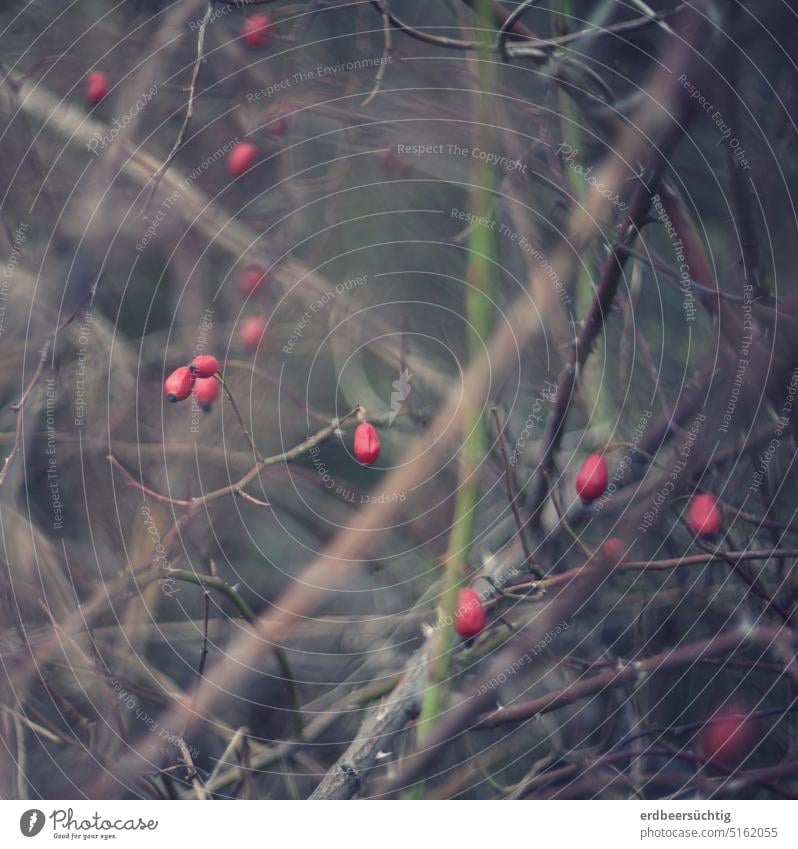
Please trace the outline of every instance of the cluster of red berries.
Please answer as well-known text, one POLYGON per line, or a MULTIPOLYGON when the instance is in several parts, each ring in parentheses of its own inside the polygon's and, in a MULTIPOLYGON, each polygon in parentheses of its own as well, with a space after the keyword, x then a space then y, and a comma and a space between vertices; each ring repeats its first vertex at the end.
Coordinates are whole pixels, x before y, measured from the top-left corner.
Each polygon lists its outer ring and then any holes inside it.
MULTIPOLYGON (((599 498, 606 492, 609 481, 609 471, 605 457, 600 453, 593 453, 586 458, 577 476, 575 486, 578 494, 584 504, 589 504, 599 498)), ((698 537, 708 537, 717 534, 722 529, 723 519, 721 510, 716 498, 710 494, 700 494, 692 498, 688 514, 688 523, 694 535, 698 537)))
POLYGON ((186 400, 193 392, 196 401, 206 412, 218 395, 220 385, 219 380, 220 370, 218 360, 212 355, 202 355, 195 358, 189 365, 177 368, 164 380, 164 392, 169 402, 176 402, 186 400))

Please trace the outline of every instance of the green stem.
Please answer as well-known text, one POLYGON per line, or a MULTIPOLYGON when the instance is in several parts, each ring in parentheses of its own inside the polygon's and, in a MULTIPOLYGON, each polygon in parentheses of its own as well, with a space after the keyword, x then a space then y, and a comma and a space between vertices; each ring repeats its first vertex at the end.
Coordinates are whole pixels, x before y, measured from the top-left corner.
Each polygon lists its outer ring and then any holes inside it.
MULTIPOLYGON (((487 429, 483 414, 483 398, 470 398, 465 401, 471 407, 464 411, 464 440, 453 520, 445 561, 444 586, 439 607, 439 623, 428 669, 427 687, 423 697, 418 727, 419 743, 431 733, 444 705, 452 654, 456 641, 454 622, 459 591, 466 577, 470 550, 474 536, 479 492, 478 470, 487 450, 487 429)), ((476 224, 469 233, 469 258, 466 273, 465 313, 469 323, 468 338, 468 355, 470 362, 484 355, 484 345, 492 326, 491 280, 494 273, 495 241, 492 227, 476 224)), ((490 142, 485 140, 491 121, 490 93, 493 89, 493 64, 490 56, 492 13, 490 0, 480 0, 477 9, 477 26, 481 44, 477 63, 479 83, 476 110, 477 115, 475 144, 490 150, 490 142)), ((469 205, 477 221, 491 219, 494 178, 492 166, 479 159, 472 168, 469 205)), ((410 793, 411 798, 424 798, 424 782, 417 784, 410 793)))

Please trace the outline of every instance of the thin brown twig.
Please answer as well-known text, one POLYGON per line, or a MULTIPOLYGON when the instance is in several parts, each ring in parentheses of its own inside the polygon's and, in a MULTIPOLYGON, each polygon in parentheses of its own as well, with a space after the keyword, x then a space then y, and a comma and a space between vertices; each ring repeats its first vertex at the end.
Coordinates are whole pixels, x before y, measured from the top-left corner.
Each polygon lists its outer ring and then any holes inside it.
POLYGON ((182 124, 174 143, 167 157, 150 178, 151 186, 144 208, 145 216, 159 185, 162 177, 176 156, 183 144, 193 116, 194 106, 201 65, 203 60, 206 29, 212 17, 214 0, 208 0, 206 11, 199 25, 197 39, 197 52, 193 67, 186 110, 182 124))
POLYGON ((507 497, 516 523, 519 538, 524 555, 527 568, 540 579, 543 574, 534 566, 533 555, 526 538, 525 525, 520 514, 517 503, 519 496, 513 492, 512 476, 510 464, 503 435, 503 430, 497 409, 493 407, 492 412, 496 424, 499 447, 504 467, 507 497))

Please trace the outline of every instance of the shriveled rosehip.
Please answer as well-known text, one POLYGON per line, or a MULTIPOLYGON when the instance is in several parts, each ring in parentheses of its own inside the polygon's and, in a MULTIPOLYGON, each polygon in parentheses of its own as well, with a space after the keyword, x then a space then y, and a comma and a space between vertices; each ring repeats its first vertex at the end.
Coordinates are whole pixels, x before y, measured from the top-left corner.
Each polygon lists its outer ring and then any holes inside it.
POLYGON ((268 281, 268 272, 262 268, 253 265, 245 268, 242 273, 239 279, 239 288, 244 295, 249 295, 253 293, 268 281))
POLYGON ((393 145, 386 149, 382 155, 382 159, 383 169, 386 175, 390 177, 395 177, 402 176, 407 169, 405 163, 393 145))
POLYGON ((363 422, 357 427, 354 434, 354 454, 358 461, 366 465, 372 465, 377 461, 380 455, 381 446, 378 434, 374 426, 367 422, 363 422))
POLYGON ((289 122, 287 117, 283 115, 274 120, 269 126, 269 129, 272 135, 280 137, 284 136, 288 129, 289 122))
POLYGON ((486 614, 479 595, 473 590, 469 588, 460 589, 455 617, 454 626, 456 633, 465 639, 469 639, 480 633, 486 625, 486 614))
POLYGON ((702 758, 716 765, 728 768, 739 764, 750 752, 756 736, 755 724, 745 708, 740 706, 731 706, 718 711, 702 729, 699 734, 698 749, 702 758))
POLYGON ((230 175, 236 177, 240 176, 250 169, 255 162, 257 155, 257 150, 254 144, 247 142, 241 142, 234 147, 229 153, 227 163, 228 171, 230 175))
POLYGON ((219 381, 214 377, 197 378, 194 383, 194 396, 197 402, 205 409, 209 409, 211 403, 217 398, 219 391, 219 381))
POLYGON ((604 456, 598 452, 587 457, 576 479, 576 490, 584 504, 588 504, 600 497, 607 489, 609 478, 608 467, 604 456))
POLYGON ((267 325, 265 319, 260 316, 251 316, 243 321, 239 333, 239 338, 243 346, 249 350, 256 350, 259 346, 267 325))
POLYGON ((110 85, 108 77, 106 73, 98 70, 93 70, 87 75, 85 83, 85 92, 86 98, 91 104, 96 104, 103 100, 108 94, 110 90, 110 85))
POLYGON ((188 367, 180 367, 171 373, 164 382, 164 393, 170 402, 175 402, 184 400, 190 396, 194 381, 194 375, 188 367))
POLYGON ((723 519, 721 510, 714 496, 707 494, 699 494, 693 498, 690 505, 688 519, 691 530, 698 537, 712 536, 721 530, 723 519))
POLYGON ((245 42, 248 46, 254 48, 264 46, 271 38, 272 18, 266 14, 254 14, 245 19, 242 31, 242 35, 245 42))
POLYGON ((189 368, 194 375, 199 378, 209 378, 220 372, 218 360, 213 355, 202 355, 195 358, 191 363, 189 368))

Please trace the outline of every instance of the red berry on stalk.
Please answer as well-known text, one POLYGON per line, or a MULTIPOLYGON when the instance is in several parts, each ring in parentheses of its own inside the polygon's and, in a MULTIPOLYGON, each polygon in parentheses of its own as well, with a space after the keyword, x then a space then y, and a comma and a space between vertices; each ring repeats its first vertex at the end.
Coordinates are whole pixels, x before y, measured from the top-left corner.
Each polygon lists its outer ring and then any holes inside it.
POLYGON ((749 753, 756 736, 754 722, 744 707, 732 706, 718 711, 703 728, 699 734, 698 747, 700 755, 707 761, 726 768, 739 764, 749 753))
POLYGON ((268 272, 260 267, 252 265, 245 268, 239 279, 239 288, 244 295, 249 295, 253 293, 268 280, 268 272))
POLYGON ((357 427, 354 434, 354 454, 358 461, 366 465, 372 465, 377 461, 380 455, 381 446, 378 434, 374 426, 367 422, 363 422, 357 427))
POLYGON ((217 397, 219 392, 219 381, 214 377, 197 378, 194 383, 194 395, 197 402, 204 408, 209 409, 210 405, 217 397))
POLYGON ((169 401, 174 402, 185 400, 191 393, 192 387, 194 383, 194 376, 188 367, 180 367, 171 373, 164 382, 164 391, 169 401))
POLYGON ((108 77, 106 73, 98 70, 93 70, 86 76, 85 89, 86 98, 91 104, 96 104, 103 100, 108 94, 110 90, 110 85, 108 77))
POLYGON ((266 329, 266 320, 260 316, 251 316, 243 321, 239 333, 239 338, 243 346, 249 350, 254 350, 259 347, 262 337, 266 329))
POLYGON ((468 588, 459 590, 458 601, 455 617, 454 627, 457 634, 466 639, 474 637, 482 631, 486 624, 486 614, 479 595, 473 589, 468 588))
POLYGON ((698 537, 712 536, 721 530, 723 520, 721 511, 716 499, 711 494, 700 494, 693 498, 690 505, 688 519, 691 530, 698 537))
POLYGON ((240 142, 229 152, 227 164, 228 170, 231 176, 238 177, 245 173, 255 162, 257 155, 257 150, 254 144, 247 142, 240 142))
POLYGON ((272 18, 266 14, 254 14, 245 19, 242 31, 242 35, 245 42, 248 46, 254 48, 264 46, 271 38, 272 18))
POLYGON ((584 504, 588 504, 600 497, 607 489, 609 478, 607 462, 601 453, 594 453, 587 457, 576 479, 576 490, 584 504))
POLYGON ((220 372, 219 364, 216 358, 211 355, 202 355, 195 358, 191 363, 189 368, 194 375, 199 378, 210 378, 220 372))

